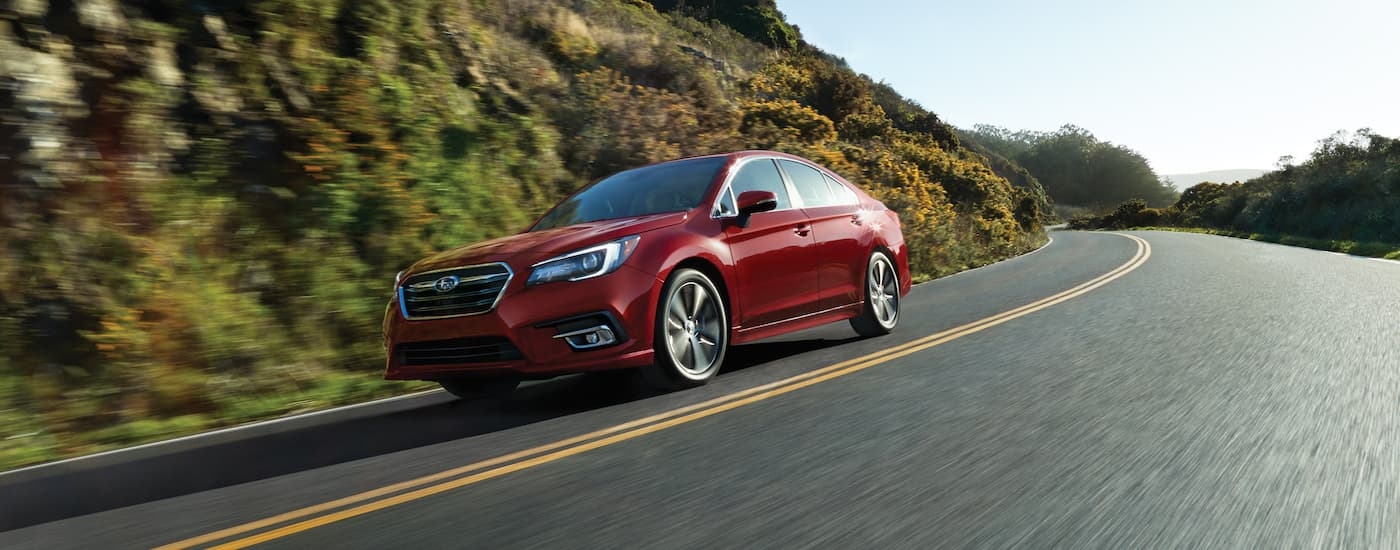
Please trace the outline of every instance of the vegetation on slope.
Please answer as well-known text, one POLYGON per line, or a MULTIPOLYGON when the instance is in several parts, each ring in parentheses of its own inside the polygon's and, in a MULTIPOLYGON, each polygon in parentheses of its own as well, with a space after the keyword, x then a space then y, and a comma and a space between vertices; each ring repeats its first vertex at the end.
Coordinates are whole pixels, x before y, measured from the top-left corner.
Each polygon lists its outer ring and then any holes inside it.
POLYGON ((1067 125, 1052 133, 1016 131, 989 125, 978 125, 963 134, 966 139, 1024 169, 1040 183, 1056 204, 1092 208, 1104 208, 1132 198, 1144 199, 1151 206, 1169 206, 1178 194, 1172 186, 1163 182, 1142 155, 1126 147, 1099 140, 1085 129, 1067 125))
POLYGON ((1368 255, 1383 255, 1400 248, 1400 141, 1362 130, 1353 134, 1339 133, 1321 141, 1309 159, 1299 164, 1287 163, 1280 169, 1243 183, 1201 183, 1185 190, 1174 204, 1166 208, 1151 208, 1142 200, 1125 202, 1109 215, 1076 219, 1070 227, 1085 228, 1120 228, 1146 226, 1171 226, 1204 228, 1262 239, 1368 255))
POLYGON ((917 277, 939 276, 1015 254, 1039 241, 1046 196, 1032 178, 1010 184, 933 114, 805 44, 770 1, 708 2, 709 9, 631 0, 328 0, 182 1, 30 0, 0 7, 0 111, 6 155, 0 166, 0 468, 412 389, 377 380, 384 359, 379 328, 393 274, 415 259, 442 248, 519 231, 557 199, 585 182, 620 169, 670 158, 744 148, 770 148, 802 154, 834 168, 902 212, 917 277))

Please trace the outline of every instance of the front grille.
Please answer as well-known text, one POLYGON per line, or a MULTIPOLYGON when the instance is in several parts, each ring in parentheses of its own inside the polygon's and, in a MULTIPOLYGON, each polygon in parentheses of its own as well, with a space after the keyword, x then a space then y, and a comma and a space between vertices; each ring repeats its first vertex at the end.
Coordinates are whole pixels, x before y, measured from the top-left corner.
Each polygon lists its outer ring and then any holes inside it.
POLYGON ((407 366, 447 364, 480 363, 515 360, 523 358, 519 350, 505 337, 478 337, 402 344, 397 347, 400 363, 407 366))
POLYGON ((493 309, 514 274, 505 263, 489 264, 447 269, 418 274, 408 277, 400 288, 400 298, 405 319, 426 319, 483 314, 493 309))

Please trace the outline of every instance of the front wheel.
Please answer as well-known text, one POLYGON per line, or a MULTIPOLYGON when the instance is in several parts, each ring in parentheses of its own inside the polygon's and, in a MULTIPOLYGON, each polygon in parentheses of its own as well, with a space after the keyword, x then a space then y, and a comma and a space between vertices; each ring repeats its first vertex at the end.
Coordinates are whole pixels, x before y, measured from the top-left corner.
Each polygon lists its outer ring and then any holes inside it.
POLYGON ((694 269, 682 268, 673 273, 664 287, 657 307, 654 337, 655 358, 652 365, 643 369, 644 376, 651 385, 668 391, 703 385, 718 372, 727 350, 729 331, 728 319, 722 299, 715 286, 705 274, 694 269))
POLYGON ((890 333, 898 322, 900 301, 898 276, 892 260, 885 252, 876 251, 870 258, 865 278, 865 304, 860 315, 850 320, 851 327, 862 337, 871 337, 884 335, 890 333))

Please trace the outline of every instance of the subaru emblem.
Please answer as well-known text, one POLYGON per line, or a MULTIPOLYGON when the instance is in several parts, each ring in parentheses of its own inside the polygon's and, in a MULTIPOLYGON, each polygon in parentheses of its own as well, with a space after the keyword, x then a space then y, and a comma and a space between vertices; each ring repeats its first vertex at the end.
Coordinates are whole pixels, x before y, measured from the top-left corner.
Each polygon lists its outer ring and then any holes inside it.
POLYGON ((453 275, 449 275, 436 280, 433 285, 434 289, 441 293, 446 293, 456 288, 460 281, 459 277, 453 275))

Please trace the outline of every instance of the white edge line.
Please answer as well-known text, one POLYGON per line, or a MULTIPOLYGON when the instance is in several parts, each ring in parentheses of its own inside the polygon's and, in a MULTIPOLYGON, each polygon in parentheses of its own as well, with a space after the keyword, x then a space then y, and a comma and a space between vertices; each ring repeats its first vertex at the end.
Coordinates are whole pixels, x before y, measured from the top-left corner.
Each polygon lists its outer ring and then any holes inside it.
POLYGON ((127 447, 37 464, 16 469, 0 472, 0 480, 7 476, 16 475, 40 469, 46 469, 120 454, 131 453, 162 446, 201 439, 208 438, 295 421, 302 421, 307 419, 331 414, 342 413, 356 409, 387 404, 398 401, 419 398, 446 391, 440 388, 403 395, 282 417, 269 420, 253 422, 240 425, 127 447))
POLYGON ((1306 250, 1338 256, 1356 258, 1386 263, 1396 265, 1400 265, 1400 260, 1364 256, 1335 251, 1318 249, 1262 240, 1257 240, 1229 235, 1222 235, 1211 233, 1199 233, 1187 231, 1138 230, 1134 231, 1146 231, 1162 233, 1177 233, 1203 235, 1228 238, 1255 243, 1263 245, 1281 246, 1301 250, 1306 250))
POLYGON ((1047 242, 1040 247, 1032 251, 985 265, 951 274, 940 278, 932 279, 918 283, 912 286, 917 286, 937 281, 947 280, 954 277, 1015 260, 1028 257, 1043 250, 1052 244, 1054 240, 1052 236, 1049 236, 1047 231, 1047 242))

